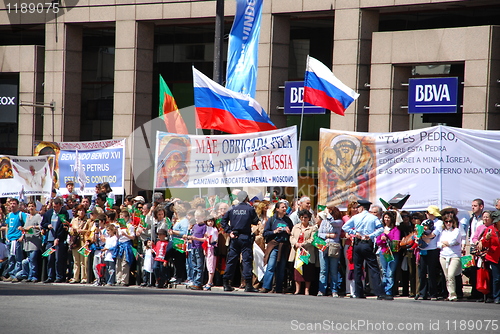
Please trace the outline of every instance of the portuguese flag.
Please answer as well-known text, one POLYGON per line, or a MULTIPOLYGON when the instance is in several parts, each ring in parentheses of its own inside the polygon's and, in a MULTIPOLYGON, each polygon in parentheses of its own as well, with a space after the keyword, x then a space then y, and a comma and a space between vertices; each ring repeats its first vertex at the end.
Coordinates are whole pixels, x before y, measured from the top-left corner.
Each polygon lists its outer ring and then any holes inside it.
POLYGON ((159 117, 163 119, 165 123, 168 132, 172 133, 183 134, 188 134, 188 130, 180 113, 174 98, 169 88, 160 73, 160 90, 159 99, 160 97, 159 106, 159 117))
POLYGON ((186 249, 186 244, 183 239, 177 238, 173 238, 172 240, 174 249, 182 253, 185 253, 186 249))

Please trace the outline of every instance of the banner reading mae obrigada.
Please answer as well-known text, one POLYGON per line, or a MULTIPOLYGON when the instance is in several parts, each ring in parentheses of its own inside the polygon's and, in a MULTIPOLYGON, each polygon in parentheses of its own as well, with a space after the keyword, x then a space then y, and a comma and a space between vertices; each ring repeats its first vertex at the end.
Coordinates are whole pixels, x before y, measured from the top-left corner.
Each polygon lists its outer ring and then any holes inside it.
POLYGON ((33 157, 25 156, 0 156, 0 198, 8 197, 12 197, 20 199, 24 199, 29 196, 50 196, 52 187, 52 176, 51 171, 53 167, 54 156, 33 157))
POLYGON ((209 136, 201 135, 179 135, 170 133, 158 132, 155 156, 155 189, 172 188, 227 187, 260 186, 297 186, 297 135, 296 126, 283 129, 246 134, 209 136))
POLYGON ((86 176, 86 184, 82 195, 91 195, 95 193, 95 187, 98 183, 109 182, 114 194, 124 194, 124 188, 125 139, 118 139, 114 140, 93 141, 85 142, 47 142, 43 141, 36 144, 34 155, 39 156, 50 154, 55 156, 54 179, 54 188, 57 189, 65 188, 66 182, 71 181, 75 182, 75 189, 79 188, 79 184, 76 177, 78 172, 75 169, 76 152, 78 149, 78 154, 86 176))
POLYGON ((480 198, 484 200, 486 208, 492 208, 494 200, 500 196, 495 186, 500 183, 500 153, 498 146, 500 139, 500 131, 486 131, 462 129, 444 126, 437 126, 428 128, 401 132, 378 133, 343 132, 321 128, 320 137, 319 166, 319 197, 318 202, 322 204, 333 201, 337 206, 346 207, 349 202, 359 199, 367 199, 376 204, 381 205, 379 197, 387 201, 397 194, 411 194, 404 208, 406 210, 423 210, 430 205, 436 205, 441 208, 451 206, 463 211, 469 211, 473 199, 480 198))

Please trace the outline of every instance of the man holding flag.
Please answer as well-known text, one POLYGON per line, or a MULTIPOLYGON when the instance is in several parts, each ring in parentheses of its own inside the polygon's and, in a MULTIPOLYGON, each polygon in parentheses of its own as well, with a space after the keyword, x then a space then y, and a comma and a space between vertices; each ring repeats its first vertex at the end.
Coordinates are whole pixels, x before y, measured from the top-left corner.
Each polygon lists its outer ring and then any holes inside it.
POLYGON ((55 248, 55 252, 49 255, 48 262, 48 279, 43 283, 63 283, 66 279, 66 264, 68 249, 67 238, 69 225, 68 221, 69 219, 68 212, 63 207, 63 199, 57 196, 53 201, 53 207, 44 214, 42 222, 42 228, 48 230, 47 239, 47 249, 55 248))

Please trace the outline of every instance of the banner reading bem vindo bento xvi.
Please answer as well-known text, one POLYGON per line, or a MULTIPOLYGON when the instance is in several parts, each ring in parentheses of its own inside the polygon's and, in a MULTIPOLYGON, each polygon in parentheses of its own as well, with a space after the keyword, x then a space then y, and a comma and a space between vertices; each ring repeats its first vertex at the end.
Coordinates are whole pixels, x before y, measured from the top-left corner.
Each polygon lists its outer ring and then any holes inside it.
POLYGON ((55 189, 65 188, 66 182, 71 181, 75 182, 75 190, 80 187, 75 170, 76 151, 78 150, 78 154, 86 175, 86 184, 83 193, 85 195, 92 195, 95 191, 96 184, 105 182, 109 182, 114 194, 123 194, 124 190, 124 182, 123 178, 124 172, 125 150, 125 139, 120 139, 116 140, 91 141, 87 142, 46 142, 44 141, 36 143, 34 154, 36 156, 49 154, 56 156, 53 177, 55 189))
POLYGON ((54 156, 50 155, 41 157, 13 156, 4 156, 0 155, 0 198, 9 197, 14 197, 21 200, 25 199, 29 196, 50 196, 52 185, 52 176, 51 171, 53 167, 54 156))
POLYGON ((411 195, 403 208, 407 210, 421 210, 435 204, 441 208, 451 206, 469 212, 471 200, 482 197, 487 207, 491 207, 494 201, 499 195, 495 185, 500 184, 500 153, 498 146, 500 139, 500 131, 483 131, 441 126, 402 132, 380 133, 342 132, 326 129, 320 130, 319 187, 318 202, 322 204, 332 201, 339 207, 345 208, 349 202, 359 199, 367 199, 376 204, 381 205, 380 199, 389 200, 398 193, 411 195))
POLYGON ((283 129, 245 134, 208 136, 200 135, 179 135, 170 133, 158 132, 155 159, 155 188, 179 188, 265 186, 297 186, 297 141, 296 126, 283 129))

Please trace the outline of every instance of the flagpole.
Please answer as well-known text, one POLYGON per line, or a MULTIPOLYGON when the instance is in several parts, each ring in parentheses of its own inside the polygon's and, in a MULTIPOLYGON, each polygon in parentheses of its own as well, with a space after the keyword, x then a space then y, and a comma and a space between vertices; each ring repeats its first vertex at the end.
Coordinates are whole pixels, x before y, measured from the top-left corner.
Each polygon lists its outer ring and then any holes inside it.
MULTIPOLYGON (((304 111, 304 101, 305 85, 305 81, 307 78, 307 71, 304 80, 304 85, 302 97, 301 117, 300 123, 299 130, 298 149, 297 155, 300 162, 300 154, 301 140, 303 123, 304 111)), ((308 56, 307 61, 306 68, 308 68, 309 58, 308 56)), ((294 197, 298 197, 298 188, 296 188, 296 196, 294 197)))

